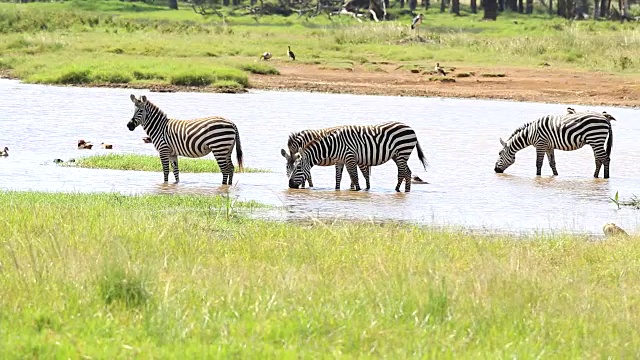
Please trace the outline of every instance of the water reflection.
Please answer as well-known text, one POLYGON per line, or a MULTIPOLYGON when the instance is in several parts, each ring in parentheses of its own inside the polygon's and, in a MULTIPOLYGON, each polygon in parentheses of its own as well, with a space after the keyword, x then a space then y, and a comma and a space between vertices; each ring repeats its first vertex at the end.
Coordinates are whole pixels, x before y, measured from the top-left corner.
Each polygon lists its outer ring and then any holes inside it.
POLYGON ((541 231, 556 230, 600 233, 603 223, 614 222, 631 232, 638 228, 640 211, 624 208, 619 210, 608 200, 617 190, 624 199, 640 192, 640 153, 637 141, 640 123, 635 121, 640 111, 620 108, 588 107, 598 111, 606 110, 616 117, 610 179, 593 179, 593 153, 590 147, 571 152, 555 151, 559 176, 553 177, 545 161, 542 177, 535 177, 535 150, 531 147, 519 153, 516 162, 503 174, 494 173, 493 168, 500 146, 499 137, 506 138, 518 125, 547 113, 564 113, 567 105, 580 110, 585 107, 569 104, 545 104, 453 99, 367 96, 258 91, 245 94, 167 93, 133 92, 137 95, 145 94, 171 117, 192 118, 208 115, 226 116, 237 124, 241 136, 246 166, 267 169, 273 173, 237 173, 232 187, 221 185, 222 175, 182 173, 180 184, 162 183, 162 173, 68 168, 51 163, 54 158, 66 160, 92 154, 119 152, 158 155, 152 145, 143 142, 144 133, 141 128, 131 132, 125 127, 133 111, 128 89, 100 89, 27 85, 0 79, 0 147, 9 146, 10 157, 0 159, 0 189, 26 190, 175 194, 227 194, 241 200, 254 200, 280 207, 256 215, 288 220, 321 217, 332 219, 388 220, 516 231, 541 231), (347 124, 369 124, 390 120, 404 121, 415 129, 429 163, 425 174, 414 152, 408 163, 414 173, 431 184, 413 184, 409 194, 395 192, 397 169, 393 161, 372 169, 371 191, 348 191, 348 177, 343 179, 342 191, 334 191, 334 167, 313 167, 314 189, 288 189, 281 151, 290 131, 347 124), (77 150, 77 139, 114 144, 114 149, 77 150), (13 94, 20 91, 20 102, 13 94), (101 99, 95 103, 86 99, 101 99))

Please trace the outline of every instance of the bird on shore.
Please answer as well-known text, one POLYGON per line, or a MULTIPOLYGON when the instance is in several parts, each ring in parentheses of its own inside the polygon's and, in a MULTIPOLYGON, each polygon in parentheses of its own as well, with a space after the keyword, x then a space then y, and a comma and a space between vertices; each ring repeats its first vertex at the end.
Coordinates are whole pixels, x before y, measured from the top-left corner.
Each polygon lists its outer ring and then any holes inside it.
POLYGON ((423 20, 423 14, 418 14, 417 16, 413 18, 411 25, 411 30, 416 29, 418 33, 419 31, 419 27, 421 24, 423 20))
POLYGON ((113 147, 113 145, 109 144, 101 143, 101 147, 105 149, 112 149, 113 147))
POLYGON ((142 138, 144 143, 152 143, 152 139, 149 137, 144 137, 142 138))
POLYGON ((85 140, 78 140, 78 149, 90 149, 94 146, 93 145, 89 143, 91 142, 86 142, 85 140))
POLYGON ((446 74, 445 70, 441 67, 440 67, 439 63, 436 63, 435 70, 438 74, 440 74, 444 76, 446 76, 446 74))
POLYGON ((416 175, 412 175, 411 179, 412 183, 417 184, 429 184, 429 183, 423 180, 417 176, 416 175))
POLYGON ((287 51, 289 59, 291 60, 295 60, 295 55, 291 50, 290 46, 288 46, 288 51, 287 51))
POLYGON ((566 109, 568 114, 574 114, 576 113, 575 109, 571 107, 567 107, 567 109, 566 109))
POLYGON ((615 224, 613 223, 609 223, 603 226, 603 230, 604 234, 608 237, 613 237, 618 236, 625 237, 629 237, 629 235, 621 228, 615 224))
POLYGON ((5 148, 1 151, 0 152, 0 157, 5 157, 9 155, 8 152, 9 148, 7 147, 3 147, 5 148))
POLYGON ((260 58, 260 60, 268 60, 272 58, 272 54, 269 52, 264 52, 260 58))

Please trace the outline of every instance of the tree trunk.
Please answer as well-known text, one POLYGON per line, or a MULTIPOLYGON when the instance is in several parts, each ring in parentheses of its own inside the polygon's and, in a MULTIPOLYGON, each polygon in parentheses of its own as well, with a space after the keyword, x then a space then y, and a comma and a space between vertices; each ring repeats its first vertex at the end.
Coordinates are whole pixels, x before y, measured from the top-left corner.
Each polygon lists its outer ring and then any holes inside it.
POLYGON ((598 0, 594 0, 594 19, 599 19, 600 15, 600 1, 598 0))
POLYGON ((484 0, 484 12, 483 19, 488 20, 496 20, 497 18, 497 4, 496 0, 484 0))
POLYGON ((477 4, 476 0, 470 0, 470 2, 471 12, 474 14, 478 13, 477 12, 477 4))
POLYGON ((446 0, 441 0, 440 11, 442 13, 444 13, 446 9, 446 0))
POLYGON ((600 7, 600 17, 604 17, 606 18, 609 14, 610 4, 610 0, 601 0, 600 7))
POLYGON ((170 9, 174 9, 177 10, 178 8, 178 4, 177 0, 169 0, 168 3, 168 5, 170 9))
POLYGON ((526 0, 526 14, 532 14, 533 10, 533 0, 526 0))
POLYGON ((505 0, 498 0, 498 10, 499 12, 503 12, 505 7, 505 0))
POLYGON ((405 1, 404 0, 400 0, 399 2, 400 8, 404 8, 405 4, 405 1))
POLYGON ((518 10, 517 3, 518 0, 507 0, 507 5, 510 11, 516 12, 518 10))
POLYGON ((429 9, 431 5, 430 2, 430 0, 421 0, 422 2, 421 1, 422 6, 426 9, 429 9))
POLYGON ((549 15, 553 15, 553 0, 549 0, 549 7, 548 12, 549 10, 549 15))
POLYGON ((452 13, 459 16, 460 14, 460 0, 452 0, 451 13, 452 13))
POLYGON ((524 7, 523 0, 518 0, 518 11, 520 14, 524 13, 524 7))
POLYGON ((417 0, 409 0, 409 7, 411 12, 415 12, 415 11, 417 7, 417 0))

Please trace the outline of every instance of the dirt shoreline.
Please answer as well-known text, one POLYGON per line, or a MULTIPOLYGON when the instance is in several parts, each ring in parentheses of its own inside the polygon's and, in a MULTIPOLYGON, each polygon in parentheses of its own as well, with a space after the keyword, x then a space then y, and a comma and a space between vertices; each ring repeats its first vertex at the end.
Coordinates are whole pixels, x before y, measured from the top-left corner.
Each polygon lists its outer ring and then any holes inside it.
MULTIPOLYGON (((436 97, 490 99, 585 105, 636 107, 640 106, 640 78, 632 76, 625 77, 596 72, 548 67, 532 68, 460 66, 446 76, 451 82, 439 81, 445 77, 434 75, 432 71, 413 72, 394 64, 379 64, 376 71, 372 71, 362 66, 356 66, 352 69, 323 69, 318 65, 282 63, 273 64, 280 71, 280 75, 263 75, 251 74, 249 78, 252 89, 267 90, 316 92, 369 95, 436 97), (501 74, 505 77, 487 77, 486 74, 501 74), (461 73, 474 74, 467 77, 456 77, 461 73)), ((128 84, 76 84, 68 86, 148 89, 152 92, 199 92, 245 93, 247 89, 180 86, 164 84, 128 84)), ((16 79, 7 72, 2 71, 0 77, 16 79)))

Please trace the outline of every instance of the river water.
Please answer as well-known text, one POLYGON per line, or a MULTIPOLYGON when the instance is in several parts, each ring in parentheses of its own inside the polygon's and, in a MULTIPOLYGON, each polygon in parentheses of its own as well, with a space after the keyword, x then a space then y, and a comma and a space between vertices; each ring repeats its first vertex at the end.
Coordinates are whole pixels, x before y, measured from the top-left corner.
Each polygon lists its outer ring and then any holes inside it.
POLYGON ((54 165, 53 158, 67 159, 107 152, 157 154, 152 145, 143 143, 144 132, 140 127, 131 133, 125 126, 134 112, 129 94, 146 95, 171 117, 184 119, 212 115, 228 116, 239 127, 245 158, 245 166, 268 169, 274 173, 241 173, 235 175, 231 194, 241 200, 253 200, 281 207, 265 215, 283 220, 319 217, 377 220, 396 220, 440 226, 457 226, 491 230, 598 233, 606 222, 615 222, 632 233, 640 227, 640 211, 624 207, 620 210, 608 199, 618 191, 623 199, 640 193, 640 110, 609 107, 588 107, 598 111, 605 110, 616 117, 610 179, 593 179, 594 159, 590 146, 571 152, 555 151, 559 176, 553 177, 545 159, 542 177, 535 177, 535 150, 531 147, 519 152, 516 163, 503 174, 494 173, 493 168, 500 148, 499 137, 507 138, 516 127, 547 113, 564 113, 567 106, 582 110, 584 106, 480 100, 344 95, 311 93, 254 91, 243 94, 181 93, 150 93, 145 90, 62 87, 23 84, 12 80, 0 80, 0 149, 9 146, 10 157, 0 158, 0 189, 77 192, 166 193, 190 193, 213 194, 225 191, 219 174, 181 173, 181 183, 163 184, 162 173, 71 168, 54 165), (412 172, 431 184, 413 185, 409 194, 395 192, 396 168, 393 162, 372 168, 372 187, 370 191, 353 192, 348 190, 349 180, 345 170, 341 192, 334 191, 334 167, 316 167, 312 169, 315 189, 288 189, 281 152, 291 131, 347 124, 370 124, 398 119, 414 128, 430 164, 425 173, 414 152, 409 162, 412 172), (77 139, 114 144, 114 150, 77 150, 77 139))

